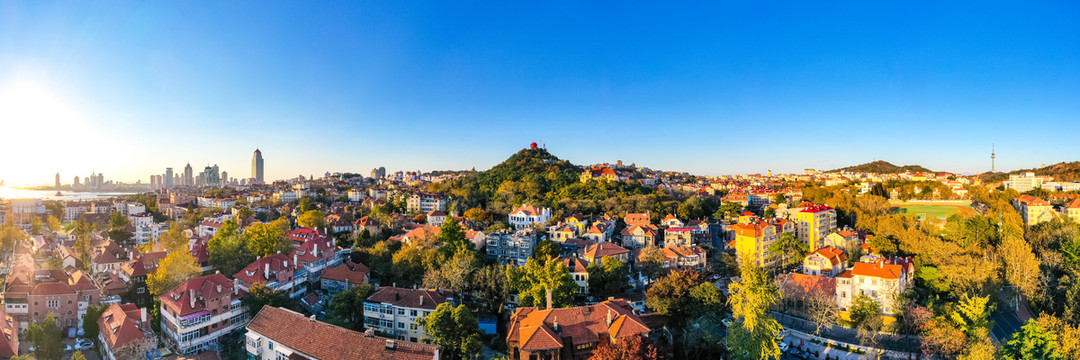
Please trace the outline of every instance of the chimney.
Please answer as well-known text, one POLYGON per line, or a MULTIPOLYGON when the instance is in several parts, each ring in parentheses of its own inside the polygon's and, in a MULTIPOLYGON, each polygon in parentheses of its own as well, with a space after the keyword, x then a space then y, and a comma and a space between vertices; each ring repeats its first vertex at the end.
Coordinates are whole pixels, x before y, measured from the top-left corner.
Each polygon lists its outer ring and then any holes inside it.
POLYGON ((385 342, 385 348, 388 349, 395 349, 396 345, 395 341, 393 340, 387 339, 385 342))
POLYGON ((140 309, 141 317, 141 324, 145 325, 147 321, 147 311, 145 307, 140 309))
POLYGON ((546 292, 546 309, 552 309, 552 293, 551 289, 547 289, 546 292))
POLYGON ((195 294, 194 289, 189 289, 189 303, 190 307, 194 308, 195 306, 195 294))
POLYGON ((313 313, 313 315, 311 315, 309 319, 311 323, 316 321, 316 317, 313 313))
POLYGON ((270 265, 267 261, 264 265, 264 278, 268 280, 269 280, 270 269, 270 265))
POLYGON ((424 302, 424 298, 421 294, 419 297, 420 300, 419 303, 420 306, 423 306, 424 302))
POLYGON ((606 317, 606 325, 609 326, 610 326, 612 322, 612 318, 611 311, 609 308, 606 317))
POLYGON ((218 284, 216 287, 217 291, 218 294, 219 292, 219 295, 222 291, 222 285, 218 284))
POLYGON ((298 264, 298 260, 297 262, 298 257, 296 252, 294 252, 294 259, 293 263, 296 264, 298 264))
POLYGON ((365 337, 372 337, 375 335, 374 330, 374 328, 370 327, 368 327, 365 331, 364 333, 365 337))

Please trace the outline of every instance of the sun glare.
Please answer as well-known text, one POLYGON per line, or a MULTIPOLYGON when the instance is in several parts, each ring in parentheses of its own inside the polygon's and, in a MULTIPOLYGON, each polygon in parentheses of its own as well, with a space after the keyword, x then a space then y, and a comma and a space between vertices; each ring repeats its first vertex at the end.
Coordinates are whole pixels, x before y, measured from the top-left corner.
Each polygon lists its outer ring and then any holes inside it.
POLYGON ((78 140, 87 136, 83 115, 68 101, 47 82, 34 79, 16 77, 5 80, 0 77, 0 153, 8 154, 6 161, 0 163, 0 178, 8 180, 9 185, 32 179, 38 179, 67 165, 65 160, 78 153, 78 140))

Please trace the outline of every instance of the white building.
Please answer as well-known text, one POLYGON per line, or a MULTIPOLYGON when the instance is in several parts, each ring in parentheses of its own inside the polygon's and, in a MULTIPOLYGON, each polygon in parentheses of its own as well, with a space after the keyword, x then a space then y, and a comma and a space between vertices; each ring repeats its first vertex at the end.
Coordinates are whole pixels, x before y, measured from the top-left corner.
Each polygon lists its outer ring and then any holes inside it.
POLYGON ((363 191, 359 189, 352 189, 348 190, 347 195, 348 197, 350 202, 352 202, 357 203, 362 201, 365 197, 365 195, 363 191))
POLYGON ((192 354, 207 350, 218 350, 218 338, 232 331, 244 328, 248 321, 248 314, 240 299, 239 288, 223 275, 218 273, 188 280, 179 286, 160 296, 161 329, 166 341, 170 341, 181 354, 192 354))
POLYGON ((881 259, 873 263, 858 262, 852 269, 845 271, 836 278, 836 301, 841 311, 849 311, 854 299, 860 294, 865 294, 879 303, 884 314, 891 315, 898 313, 901 309, 896 308, 896 302, 900 294, 912 287, 914 265, 910 258, 903 258, 895 261, 888 261, 881 259))
POLYGON ((453 301, 454 292, 446 290, 422 289, 411 289, 392 287, 381 287, 364 302, 364 318, 365 326, 387 334, 393 334, 397 339, 417 342, 423 339, 430 339, 419 320, 431 314, 439 304, 453 301))
POLYGON ((307 359, 316 360, 373 359, 439 359, 439 346, 401 341, 375 336, 373 331, 362 333, 342 328, 316 320, 290 310, 266 305, 248 325, 245 340, 245 348, 248 354, 247 359, 256 360, 307 359))
POLYGON ((1008 188, 1012 188, 1019 192, 1025 192, 1033 189, 1042 187, 1043 178, 1035 176, 1034 172, 1027 172, 1019 174, 1014 174, 1009 176, 1009 180, 1003 184, 1008 188))
POLYGON ((197 197, 197 205, 201 207, 210 208, 215 208, 219 207, 226 211, 227 211, 236 204, 235 200, 222 199, 218 199, 206 197, 197 197))
POLYGON ((545 224, 550 221, 551 215, 551 210, 548 208, 539 208, 529 205, 523 205, 512 210, 508 216, 510 224, 519 230, 532 226, 534 224, 545 224))

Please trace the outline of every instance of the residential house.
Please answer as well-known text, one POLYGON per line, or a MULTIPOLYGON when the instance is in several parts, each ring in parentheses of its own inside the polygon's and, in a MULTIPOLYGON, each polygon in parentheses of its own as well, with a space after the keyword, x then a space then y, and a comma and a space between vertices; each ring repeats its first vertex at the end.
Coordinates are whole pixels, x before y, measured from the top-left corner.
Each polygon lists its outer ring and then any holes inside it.
POLYGON ((681 270, 696 270, 700 271, 706 269, 707 265, 707 255, 705 249, 697 246, 673 246, 660 249, 668 260, 662 265, 665 268, 681 270))
POLYGON ((623 179, 612 169, 606 166, 594 166, 583 171, 580 177, 580 181, 584 183, 592 180, 596 180, 619 181, 623 179))
POLYGON ((406 208, 409 213, 418 214, 425 214, 434 210, 445 211, 447 196, 442 194, 421 191, 417 191, 410 194, 406 202, 406 208))
POLYGON ((824 276, 818 276, 796 273, 790 273, 788 274, 781 274, 776 277, 776 281, 780 291, 783 295, 783 303, 788 306, 801 306, 805 307, 809 301, 827 301, 832 303, 836 297, 837 285, 837 279, 824 276))
POLYGON ((11 358, 19 354, 19 336, 20 330, 13 316, 9 315, 2 309, 0 309, 0 330, 3 334, 5 338, 0 338, 0 358, 11 358))
POLYGON ((446 213, 442 211, 438 210, 432 210, 426 214, 426 220, 428 225, 436 227, 441 227, 445 221, 447 217, 446 213))
POLYGON ((1080 223, 1080 198, 1074 199, 1066 203, 1063 207, 1061 213, 1076 222, 1080 223))
POLYGON ((551 210, 548 208, 539 208, 529 205, 523 205, 513 209, 508 216, 509 223, 516 229, 519 230, 527 228, 535 224, 547 224, 551 217, 551 210))
POLYGON ((508 334, 506 341, 509 349, 509 359, 514 360, 539 359, 589 359, 596 348, 604 344, 627 340, 636 336, 646 336, 651 329, 634 313, 629 302, 621 298, 587 306, 541 310, 535 307, 518 308, 511 316, 508 334))
POLYGON ((309 240, 296 247, 289 256, 297 268, 294 274, 294 281, 298 285, 304 282, 317 281, 326 268, 335 266, 341 262, 344 254, 339 255, 338 251, 341 250, 336 244, 334 239, 329 237, 323 237, 325 238, 309 240))
POLYGON ((319 231, 318 229, 310 227, 299 227, 293 230, 285 237, 289 240, 292 240, 295 245, 300 245, 310 240, 325 241, 329 238, 324 231, 319 231))
POLYGON ((865 294, 881 304, 882 312, 887 315, 894 315, 903 309, 896 308, 896 302, 900 294, 911 288, 914 275, 914 264, 911 258, 901 258, 894 260, 880 259, 874 263, 857 262, 853 268, 845 271, 836 277, 836 302, 842 311, 849 311, 855 297, 859 294, 865 294))
POLYGON ((672 228, 680 228, 684 226, 684 223, 672 214, 668 214, 666 217, 661 220, 660 225, 665 227, 672 228))
POLYGON ((453 303, 454 292, 446 290, 434 289, 412 289, 384 286, 375 291, 364 303, 363 309, 365 326, 398 339, 413 342, 431 339, 423 329, 421 319, 429 315, 439 304, 447 302, 453 303))
POLYGON ((845 264, 847 257, 843 250, 830 246, 826 246, 811 253, 804 258, 803 263, 803 273, 813 276, 820 276, 834 277, 845 270, 845 264))
POLYGON ((563 265, 567 267, 570 274, 578 286, 578 294, 583 296, 589 293, 589 288, 588 281, 589 277, 587 269, 588 264, 577 257, 563 257, 561 260, 563 265))
POLYGON ((375 336, 373 331, 362 333, 315 320, 288 309, 270 306, 265 306, 246 326, 245 347, 250 360, 272 360, 291 359, 324 360, 383 359, 406 360, 440 360, 440 346, 396 340, 375 336))
POLYGON ((331 234, 336 234, 344 232, 353 232, 353 223, 347 220, 347 218, 337 214, 326 215, 326 223, 329 230, 331 234))
POLYGON ((149 299, 149 293, 146 281, 148 275, 155 273, 161 260, 167 256, 166 252, 162 251, 161 252, 139 253, 133 255, 133 259, 122 266, 119 274, 122 280, 129 284, 130 289, 129 298, 135 302, 141 304, 145 304, 145 301, 149 299))
POLYGON ((105 359, 112 360, 120 360, 133 359, 146 356, 146 352, 157 348, 157 338, 152 331, 146 308, 139 308, 133 303, 122 304, 113 303, 101 314, 97 322, 99 327, 99 334, 98 338, 105 359))
POLYGON ((582 236, 583 239, 587 239, 599 242, 608 241, 610 238, 607 231, 605 231, 606 226, 601 223, 596 223, 589 227, 589 228, 582 236))
POLYGON ((651 224, 642 224, 644 225, 632 224, 634 225, 629 225, 621 231, 623 245, 632 248, 641 248, 656 244, 656 240, 659 230, 657 227, 651 224))
POLYGON ((160 296, 161 329, 164 336, 181 354, 192 354, 207 350, 217 350, 218 338, 235 330, 243 328, 248 320, 247 308, 240 302, 241 295, 239 287, 234 286, 233 282, 219 273, 189 279, 170 291, 160 296))
POLYGON ((109 240, 93 248, 93 253, 91 260, 91 271, 95 274, 107 272, 119 272, 124 264, 131 260, 131 251, 120 248, 115 242, 109 240))
POLYGON ((284 291, 292 298, 298 298, 304 295, 307 287, 303 285, 303 278, 298 283, 294 277, 297 270, 297 261, 280 253, 259 258, 232 276, 234 280, 234 286, 245 292, 249 291, 250 287, 256 284, 262 284, 273 290, 284 291))
POLYGON ((345 260, 339 265, 325 270, 321 277, 321 289, 332 295, 350 288, 368 283, 370 271, 368 267, 359 263, 355 263, 350 260, 345 260))
POLYGON ((1022 195, 1013 201, 1014 206, 1027 225, 1034 225, 1043 222, 1049 221, 1054 218, 1055 214, 1051 205, 1046 201, 1037 197, 1029 195, 1022 195))
POLYGON ((600 242, 586 246, 583 252, 583 257, 588 263, 592 264, 601 265, 602 257, 610 256, 625 263, 630 260, 631 252, 630 250, 609 242, 600 242))
POLYGON ((369 235, 373 237, 379 235, 381 231, 380 223, 373 219, 368 216, 364 216, 354 222, 354 231, 358 236, 361 231, 367 230, 369 235))
POLYGON ((575 238, 575 228, 570 225, 563 223, 554 226, 549 232, 550 237, 551 235, 551 240, 560 242, 564 242, 568 239, 575 238))
POLYGON ((694 232, 697 228, 686 228, 674 227, 672 228, 668 228, 664 230, 664 238, 663 247, 675 247, 677 246, 686 247, 695 245, 694 236, 694 232))

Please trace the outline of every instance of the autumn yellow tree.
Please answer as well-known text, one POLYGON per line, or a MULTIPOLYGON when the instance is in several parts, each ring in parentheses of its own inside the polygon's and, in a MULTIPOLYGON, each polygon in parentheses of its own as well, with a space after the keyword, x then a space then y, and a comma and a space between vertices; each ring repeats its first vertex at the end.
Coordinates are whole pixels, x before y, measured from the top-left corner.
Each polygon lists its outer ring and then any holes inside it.
POLYGON ((159 296, 172 289, 184 282, 198 275, 200 271, 194 257, 188 251, 179 251, 171 253, 161 261, 157 270, 147 278, 147 286, 151 294, 155 296, 159 296))

